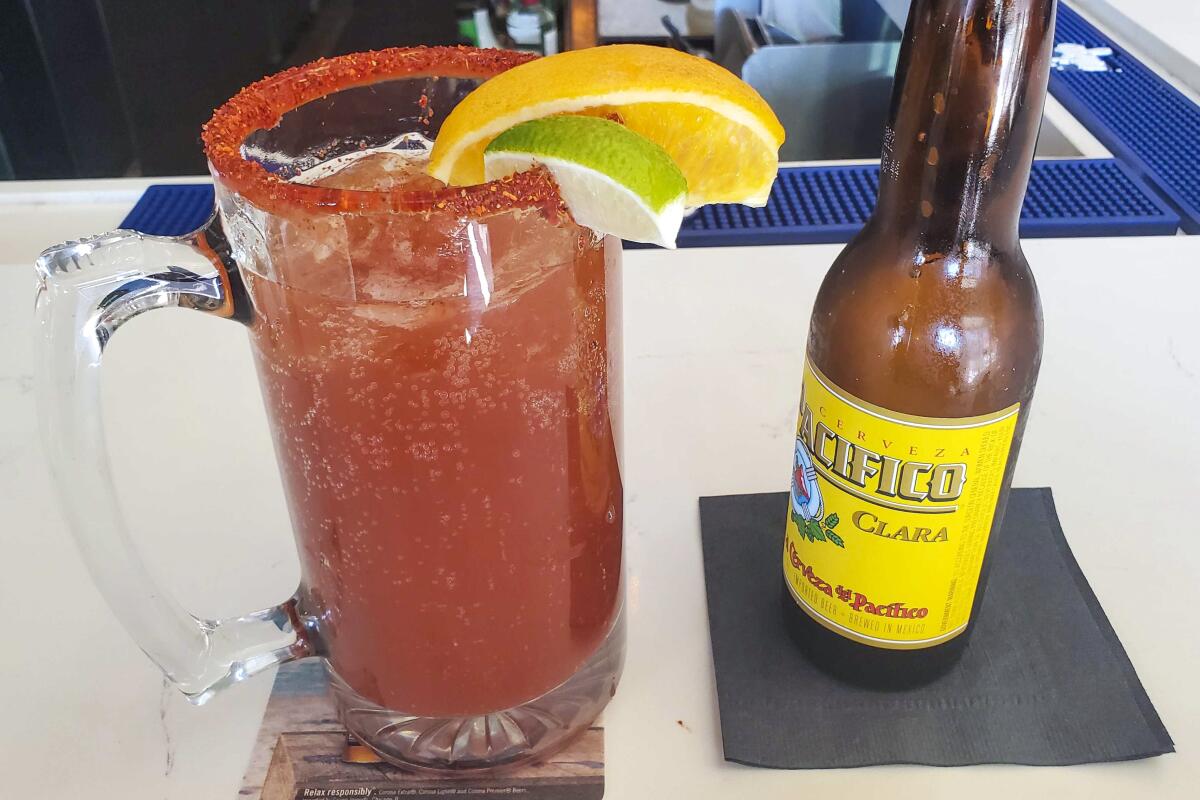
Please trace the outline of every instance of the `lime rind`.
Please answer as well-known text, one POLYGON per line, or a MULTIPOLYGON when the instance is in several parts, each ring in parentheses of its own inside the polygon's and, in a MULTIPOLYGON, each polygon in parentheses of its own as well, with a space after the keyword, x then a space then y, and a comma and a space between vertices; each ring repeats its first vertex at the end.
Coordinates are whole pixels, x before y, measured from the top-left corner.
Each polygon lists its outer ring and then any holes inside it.
POLYGON ((655 143, 615 122, 598 117, 562 115, 533 120, 513 127, 497 136, 485 150, 485 156, 499 152, 528 154, 571 161, 583 166, 612 176, 644 201, 651 209, 658 211, 687 192, 687 181, 668 153, 655 143))
POLYGON ((563 198, 578 223, 625 239, 673 247, 682 220, 688 183, 667 152, 653 142, 607 119, 583 116, 555 116, 522 123, 496 137, 484 152, 485 170, 489 180, 531 168, 535 163, 546 167, 555 178, 563 198))
POLYGON ((558 185, 560 194, 578 224, 625 240, 653 244, 673 249, 685 210, 683 193, 657 210, 649 207, 641 198, 606 174, 566 160, 522 153, 492 153, 485 156, 485 168, 489 181, 540 165, 549 170, 558 185))

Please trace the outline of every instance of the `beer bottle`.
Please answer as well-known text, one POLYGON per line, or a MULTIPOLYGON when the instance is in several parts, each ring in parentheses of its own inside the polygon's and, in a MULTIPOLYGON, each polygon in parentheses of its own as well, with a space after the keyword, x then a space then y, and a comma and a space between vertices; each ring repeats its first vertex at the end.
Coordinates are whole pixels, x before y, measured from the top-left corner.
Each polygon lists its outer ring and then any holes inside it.
POLYGON ((836 259, 818 292, 810 324, 783 558, 785 620, 812 661, 846 680, 888 689, 917 685, 944 673, 960 657, 978 610, 987 573, 987 549, 999 526, 1040 363, 1042 324, 1039 295, 1018 239, 1018 222, 1044 105, 1052 43, 1054 0, 913 0, 900 53, 883 153, 877 207, 864 228, 836 259))

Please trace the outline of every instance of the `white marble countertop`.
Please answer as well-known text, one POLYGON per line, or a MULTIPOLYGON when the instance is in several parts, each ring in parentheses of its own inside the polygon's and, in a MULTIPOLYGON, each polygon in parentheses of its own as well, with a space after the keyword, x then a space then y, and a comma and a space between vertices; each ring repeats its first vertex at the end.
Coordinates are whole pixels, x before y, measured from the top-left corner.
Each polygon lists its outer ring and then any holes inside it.
MULTIPOLYGON (((1200 785, 1200 638, 1188 621, 1200 575, 1200 545, 1189 503, 1200 491, 1195 455, 1200 449, 1200 342, 1194 305, 1200 293, 1200 236, 1132 239, 1034 240, 1025 245, 1042 289, 1046 321, 1045 360, 1015 485, 1052 485, 1066 535, 1180 751, 1141 762, 1058 768, 991 766, 951 769, 896 767, 798 772, 756 770, 722 761, 705 607, 696 498, 702 495, 783 490, 787 484, 808 308, 837 246, 636 251, 625 254, 625 440, 630 652, 622 685, 607 714, 608 799, 642 798, 961 797, 1186 798, 1200 785), (1119 508, 1109 501, 1115 481, 1124 495, 1119 508)), ((0 572, 0 604, 7 628, 0 652, 0 797, 218 800, 235 796, 271 681, 265 676, 236 687, 201 709, 172 692, 116 623, 90 583, 58 512, 36 437, 32 352, 33 258, 44 245, 112 228, 129 208, 145 181, 0 186, 0 572)), ((221 617, 277 602, 294 588, 298 572, 245 332, 224 320, 176 310, 136 318, 106 354, 105 414, 115 471, 133 533, 155 570, 195 613, 221 617), (166 483, 172 491, 137 491, 166 483)))

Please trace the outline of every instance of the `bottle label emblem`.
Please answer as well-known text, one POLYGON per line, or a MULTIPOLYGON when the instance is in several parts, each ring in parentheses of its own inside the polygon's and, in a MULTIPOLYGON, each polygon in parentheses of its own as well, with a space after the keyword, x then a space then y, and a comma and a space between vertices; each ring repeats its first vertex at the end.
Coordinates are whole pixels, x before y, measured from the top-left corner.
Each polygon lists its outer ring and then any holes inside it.
POLYGON ((918 417, 891 411, 860 400, 832 383, 809 362, 805 368, 783 558, 785 580, 796 603, 819 624, 859 643, 890 649, 924 648, 947 641, 963 632, 969 620, 984 555, 1018 417, 1019 405, 978 417, 950 419, 918 417))

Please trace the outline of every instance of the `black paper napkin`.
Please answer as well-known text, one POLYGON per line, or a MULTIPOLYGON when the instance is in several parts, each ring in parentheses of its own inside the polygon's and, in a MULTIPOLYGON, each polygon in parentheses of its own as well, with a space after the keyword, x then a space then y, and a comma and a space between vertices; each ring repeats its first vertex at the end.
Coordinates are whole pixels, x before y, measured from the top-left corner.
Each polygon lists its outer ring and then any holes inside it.
POLYGON ((788 636, 781 617, 781 557, 787 493, 700 498, 706 585, 725 759, 749 765, 779 768, 834 768, 899 763, 948 766, 994 763, 1063 765, 1144 758, 1174 751, 1173 743, 1063 537, 1049 488, 1011 491, 1005 522, 995 541, 989 583, 974 632, 962 661, 947 675, 925 687, 896 693, 856 688, 825 675, 809 663, 788 636))

